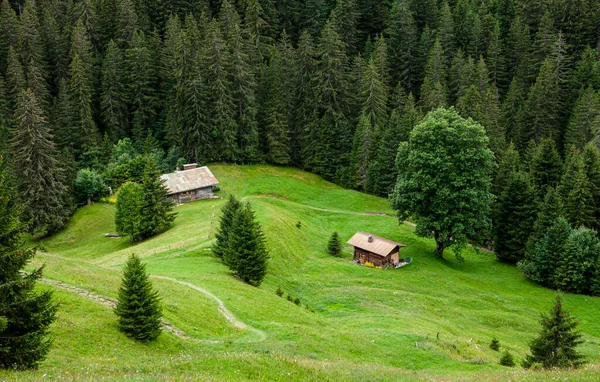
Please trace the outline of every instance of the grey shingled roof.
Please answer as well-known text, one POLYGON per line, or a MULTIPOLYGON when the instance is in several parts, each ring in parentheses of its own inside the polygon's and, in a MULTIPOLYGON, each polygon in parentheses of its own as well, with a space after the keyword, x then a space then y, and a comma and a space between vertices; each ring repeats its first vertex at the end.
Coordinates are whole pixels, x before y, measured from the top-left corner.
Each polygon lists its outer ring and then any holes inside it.
POLYGON ((161 178, 169 191, 169 195, 217 185, 219 183, 208 167, 201 167, 162 175, 161 178))
POLYGON ((405 245, 368 233, 362 232, 357 232, 347 243, 353 246, 384 257, 388 255, 397 247, 405 247, 405 245), (369 242, 369 235, 373 238, 371 242, 369 242))

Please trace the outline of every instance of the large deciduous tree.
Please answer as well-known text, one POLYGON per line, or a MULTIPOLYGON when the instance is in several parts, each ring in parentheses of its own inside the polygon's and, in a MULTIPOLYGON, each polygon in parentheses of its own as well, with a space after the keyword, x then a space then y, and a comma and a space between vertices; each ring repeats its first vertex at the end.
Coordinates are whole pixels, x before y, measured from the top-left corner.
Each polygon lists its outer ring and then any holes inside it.
POLYGON ((488 147, 488 139, 482 126, 470 120, 465 120, 453 109, 440 108, 428 114, 423 121, 411 133, 409 143, 401 145, 398 157, 398 180, 393 193, 390 197, 393 208, 398 212, 399 221, 403 222, 410 217, 415 219, 418 234, 425 236, 433 236, 436 242, 435 254, 442 257, 446 248, 457 245, 455 253, 459 254, 461 249, 469 239, 481 240, 490 227, 490 203, 492 196, 490 174, 493 164, 493 154, 488 147))

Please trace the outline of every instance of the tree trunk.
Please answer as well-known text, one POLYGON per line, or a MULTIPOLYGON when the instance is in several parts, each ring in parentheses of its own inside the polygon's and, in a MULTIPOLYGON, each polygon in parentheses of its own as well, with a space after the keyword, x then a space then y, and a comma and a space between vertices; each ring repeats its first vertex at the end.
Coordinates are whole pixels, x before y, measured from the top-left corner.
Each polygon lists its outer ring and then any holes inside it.
POLYGON ((87 201, 87 205, 90 206, 91 204, 91 198, 88 198, 87 201))
POLYGON ((434 238, 436 242, 436 247, 434 253, 434 254, 443 259, 443 254, 445 249, 445 245, 439 236, 439 235, 436 231, 434 234, 434 238))

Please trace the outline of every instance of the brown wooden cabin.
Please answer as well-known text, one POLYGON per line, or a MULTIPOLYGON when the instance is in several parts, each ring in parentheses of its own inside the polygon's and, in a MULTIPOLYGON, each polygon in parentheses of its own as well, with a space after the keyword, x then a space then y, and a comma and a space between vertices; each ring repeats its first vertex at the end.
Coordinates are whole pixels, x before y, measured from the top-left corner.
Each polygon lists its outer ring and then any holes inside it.
POLYGON ((193 163, 184 165, 183 171, 175 171, 177 172, 162 175, 161 178, 168 189, 168 198, 172 199, 176 204, 199 200, 216 198, 213 193, 213 188, 219 183, 208 167, 197 167, 197 164, 193 163))
POLYGON ((361 265, 378 268, 385 269, 389 266, 393 267, 400 263, 399 251, 401 247, 405 247, 405 245, 368 233, 362 232, 357 232, 347 243, 354 246, 354 260, 361 265))

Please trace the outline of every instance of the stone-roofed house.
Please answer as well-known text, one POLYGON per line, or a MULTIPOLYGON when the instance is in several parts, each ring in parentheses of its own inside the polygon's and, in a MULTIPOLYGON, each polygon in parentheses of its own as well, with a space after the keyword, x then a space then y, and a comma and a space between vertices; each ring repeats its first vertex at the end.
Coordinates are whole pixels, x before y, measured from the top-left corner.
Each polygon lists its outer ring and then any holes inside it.
POLYGON ((197 167, 196 163, 184 165, 183 171, 176 171, 172 173, 162 175, 161 178, 168 189, 168 197, 172 199, 175 203, 181 203, 199 200, 217 198, 213 193, 214 187, 219 183, 208 167, 197 167))
POLYGON ((362 265, 384 269, 388 267, 397 267, 400 262, 399 252, 401 247, 405 247, 405 245, 368 233, 362 232, 357 232, 347 243, 354 246, 354 260, 358 263, 362 265))

